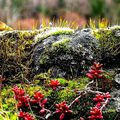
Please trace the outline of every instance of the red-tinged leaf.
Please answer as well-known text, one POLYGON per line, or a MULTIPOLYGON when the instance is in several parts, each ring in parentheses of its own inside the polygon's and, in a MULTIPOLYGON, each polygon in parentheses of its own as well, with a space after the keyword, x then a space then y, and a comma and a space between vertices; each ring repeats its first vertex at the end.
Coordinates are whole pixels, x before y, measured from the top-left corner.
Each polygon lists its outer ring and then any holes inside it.
POLYGON ((94 74, 96 71, 91 69, 90 71, 89 69, 89 73, 90 73, 94 74))
POLYGON ((59 120, 63 120, 65 116, 65 114, 63 112, 60 116, 59 120))
POLYGON ((105 93, 104 97, 107 98, 111 98, 111 96, 108 91, 107 93, 105 93))
POLYGON ((46 111, 45 111, 44 107, 43 109, 41 109, 39 113, 43 115, 46 111))
POLYGON ((86 120, 82 117, 80 117, 80 120, 86 120))
POLYGON ((87 72, 86 76, 91 79, 95 78, 94 77, 92 74, 88 73, 87 72))

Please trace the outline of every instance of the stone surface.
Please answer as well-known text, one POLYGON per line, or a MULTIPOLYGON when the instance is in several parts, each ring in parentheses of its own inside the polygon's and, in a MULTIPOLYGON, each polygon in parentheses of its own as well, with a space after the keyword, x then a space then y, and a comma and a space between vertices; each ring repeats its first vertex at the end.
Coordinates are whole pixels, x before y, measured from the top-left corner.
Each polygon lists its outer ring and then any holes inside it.
POLYGON ((120 86, 120 73, 116 75, 115 78, 115 82, 119 84, 120 86))
POLYGON ((118 90, 119 89, 115 89, 110 93, 112 97, 112 100, 114 100, 114 104, 113 104, 117 111, 120 112, 120 89, 118 90))
POLYGON ((39 41, 35 46, 33 54, 33 60, 35 68, 35 73, 41 73, 49 71, 47 70, 52 70, 52 73, 53 77, 74 77, 72 76, 76 77, 79 75, 80 75, 82 68, 81 63, 83 63, 89 65, 93 62, 93 60, 95 57, 95 49, 97 49, 97 40, 91 35, 90 30, 81 30, 83 31, 77 30, 79 31, 76 31, 72 34, 64 34, 48 36, 48 37, 42 40, 41 39, 41 35, 39 39, 39 37, 37 37, 38 41, 39 41), (83 62, 86 61, 85 63, 83 62))

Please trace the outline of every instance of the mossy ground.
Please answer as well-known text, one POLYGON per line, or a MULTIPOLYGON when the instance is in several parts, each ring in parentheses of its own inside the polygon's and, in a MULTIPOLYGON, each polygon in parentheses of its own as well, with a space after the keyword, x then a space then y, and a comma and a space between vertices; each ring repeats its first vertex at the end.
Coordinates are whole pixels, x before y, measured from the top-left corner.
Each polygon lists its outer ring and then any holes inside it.
MULTIPOLYGON (((56 92, 52 90, 52 89, 49 85, 51 79, 49 78, 45 78, 40 80, 40 78, 42 78, 38 76, 38 78, 36 76, 36 78, 33 82, 29 83, 24 83, 24 81, 19 84, 16 84, 16 85, 25 90, 26 94, 30 96, 31 97, 33 96, 34 92, 39 91, 45 95, 45 98, 49 98, 47 99, 49 100, 53 99, 54 103, 54 104, 59 103, 63 101, 67 101, 67 103, 71 103, 75 98, 79 96, 79 91, 83 91, 84 90, 86 86, 90 81, 87 77, 81 77, 77 79, 69 80, 67 80, 63 78, 53 78, 56 79, 60 82, 60 86, 56 92), (39 82, 38 80, 36 80, 39 79, 39 82)), ((12 116, 17 116, 12 114, 16 114, 18 111, 18 110, 16 106, 17 102, 14 97, 14 93, 12 90, 12 89, 15 84, 13 85, 6 85, 2 87, 1 92, 1 98, 2 102, 1 111, 3 110, 5 111, 9 111, 9 116, 14 115, 12 116)), ((83 117, 88 117, 89 115, 89 111, 92 105, 93 107, 94 105, 94 103, 92 99, 93 99, 94 95, 92 94, 88 94, 84 96, 77 102, 79 103, 75 103, 75 104, 72 109, 74 110, 73 118, 78 119, 79 119, 80 115, 83 117), (78 112, 79 110, 79 114, 78 112)), ((118 114, 115 109, 116 108, 112 107, 109 105, 105 110, 103 113, 105 117, 104 116, 104 120, 113 120, 115 115, 117 115, 118 114)), ((52 104, 52 102, 49 103, 51 104, 47 106, 53 105, 52 104)), ((14 119, 17 120, 17 118, 14 119)))
MULTIPOLYGON (((68 80, 61 78, 55 78, 58 79, 62 87, 56 94, 55 99, 57 101, 53 101, 57 103, 58 103, 65 100, 69 102, 70 102, 77 96, 76 91, 83 90, 85 86, 89 81, 87 78, 81 78, 77 80, 68 80)), ((9 113, 8 117, 9 116, 11 116, 13 114, 18 112, 17 108, 16 106, 17 102, 14 97, 14 93, 13 93, 12 89, 14 85, 6 85, 2 87, 1 92, 1 100, 2 102, 0 108, 2 109, 0 110, 2 113, 3 109, 4 111, 8 111, 9 113)), ((36 79, 33 83, 29 84, 27 83, 15 84, 26 91, 26 94, 28 94, 32 97, 34 93, 34 92, 39 91, 45 95, 45 97, 49 99, 49 98, 54 97, 53 91, 48 85, 50 81, 50 79, 46 79, 43 84, 42 80, 41 82, 40 80, 38 83, 36 79)), ((17 119, 18 118, 14 119, 17 120, 17 119)), ((15 116, 14 114, 13 116, 15 116)), ((2 120, 2 116, 1 119, 2 120)))
MULTIPOLYGON (((58 93, 58 102, 65 100, 69 101, 70 99, 70 102, 72 97, 73 99, 76 95, 75 91, 79 91, 84 89, 86 85, 89 81, 89 79, 85 77, 86 78, 80 78, 76 80, 68 80, 61 78, 56 78, 60 83, 62 87, 58 93)), ((21 88, 23 88, 26 92, 27 95, 28 93, 31 97, 36 91, 40 91, 46 96, 44 97, 48 97, 52 92, 52 90, 48 85, 50 81, 50 79, 46 80, 45 79, 43 84, 43 81, 36 82, 38 81, 36 80, 34 81, 30 84, 23 83, 19 84, 15 84, 21 88)), ((16 100, 14 99, 14 95, 12 89, 14 85, 6 85, 2 87, 1 91, 2 103, 3 103, 2 106, 4 110, 15 110, 15 106, 16 100)))

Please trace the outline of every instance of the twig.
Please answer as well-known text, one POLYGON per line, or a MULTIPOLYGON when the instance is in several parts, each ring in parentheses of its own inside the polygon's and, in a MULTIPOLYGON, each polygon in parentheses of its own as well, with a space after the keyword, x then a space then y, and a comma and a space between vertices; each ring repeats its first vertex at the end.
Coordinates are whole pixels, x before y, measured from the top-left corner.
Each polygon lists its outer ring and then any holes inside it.
POLYGON ((92 81, 88 83, 85 87, 85 89, 88 89, 88 86, 94 82, 94 80, 92 80, 92 81))
POLYGON ((107 97, 106 101, 105 101, 100 109, 102 111, 104 107, 105 107, 109 100, 107 97))
MULTIPOLYGON (((90 82, 86 85, 84 90, 82 91, 77 91, 81 94, 71 102, 68 107, 70 108, 74 103, 84 95, 88 93, 94 93, 94 94, 98 93, 103 94, 103 92, 98 91, 94 91, 89 88, 88 86, 94 82, 95 81, 92 81, 90 82)), ((104 105, 103 107, 105 107, 104 105)), ((103 109, 103 108, 102 107, 102 109, 103 109)))
POLYGON ((84 95, 88 93, 86 91, 82 91, 84 92, 80 92, 82 93, 76 98, 72 101, 68 107, 70 108, 76 101, 77 100, 83 96, 84 95))

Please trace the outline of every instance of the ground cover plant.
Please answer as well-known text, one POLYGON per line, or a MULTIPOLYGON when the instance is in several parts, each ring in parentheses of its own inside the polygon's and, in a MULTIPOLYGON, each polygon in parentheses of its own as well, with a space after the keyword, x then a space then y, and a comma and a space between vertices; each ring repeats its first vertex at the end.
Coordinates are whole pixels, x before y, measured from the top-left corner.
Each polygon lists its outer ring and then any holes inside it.
MULTIPOLYGON (((2 100, 1 108, 4 109, 9 110, 10 113, 6 116, 14 116, 14 119, 27 120, 54 120, 52 119, 59 120, 67 120, 76 119, 85 120, 89 119, 91 120, 95 120, 100 119, 98 120, 106 119, 110 119, 111 115, 110 115, 105 111, 113 110, 112 116, 113 118, 116 113, 114 108, 109 108, 109 107, 111 96, 108 91, 110 91, 111 87, 111 80, 107 80, 109 81, 102 87, 100 83, 106 79, 105 75, 103 73, 102 67, 103 65, 99 63, 94 63, 90 68, 90 69, 86 74, 87 77, 81 78, 80 79, 75 81, 67 80, 61 78, 50 80, 46 80, 42 87, 34 84, 25 84, 25 83, 17 85, 17 84, 12 87, 8 86, 2 86, 2 90, 1 95, 2 100), (17 115, 13 115, 13 111, 16 111, 17 115), (8 97, 6 100, 2 97, 8 97), (107 117, 105 117, 106 115, 107 113, 107 117)), ((1 75, 1 86, 4 79, 4 77, 3 79, 1 75)), ((1 119, 5 117, 6 117, 3 112, 3 117, 2 115, 1 119)))

